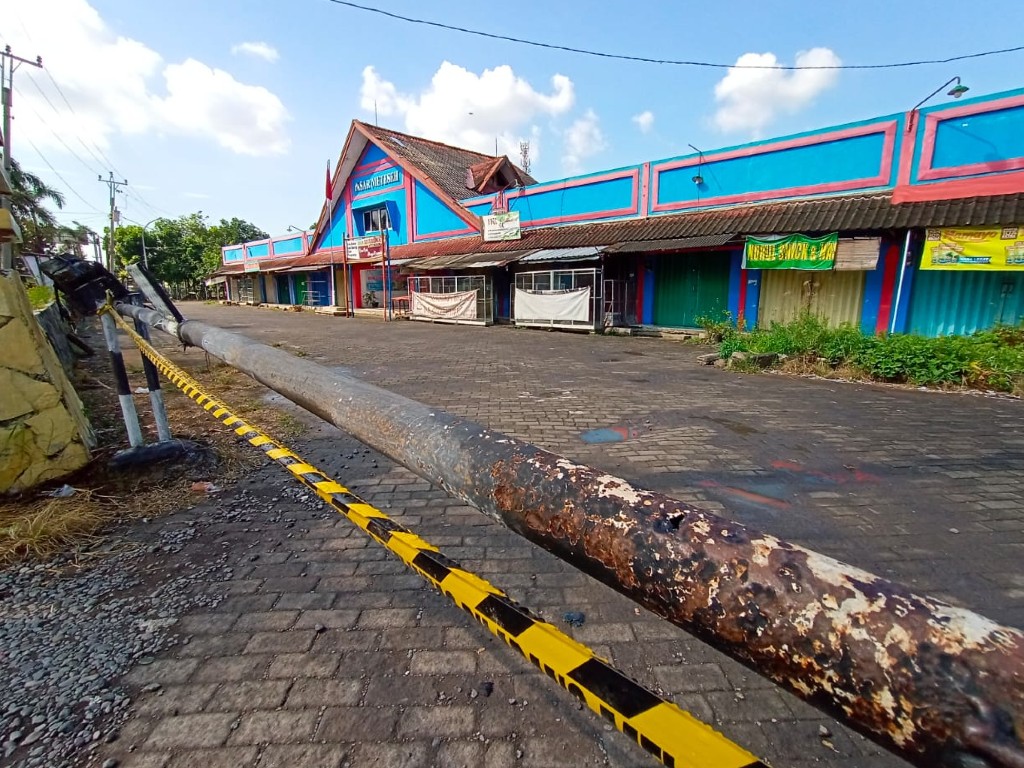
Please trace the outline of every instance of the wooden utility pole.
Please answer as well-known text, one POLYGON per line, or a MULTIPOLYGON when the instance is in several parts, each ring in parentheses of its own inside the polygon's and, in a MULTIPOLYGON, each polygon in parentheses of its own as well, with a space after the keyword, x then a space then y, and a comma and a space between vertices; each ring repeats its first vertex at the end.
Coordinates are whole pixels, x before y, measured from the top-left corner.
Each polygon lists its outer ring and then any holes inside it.
MULTIPOLYGON (((37 56, 34 61, 20 57, 12 53, 11 46, 7 45, 0 55, 0 100, 2 100, 2 116, 3 168, 8 178, 12 165, 11 140, 11 115, 13 92, 13 74, 20 64, 26 64, 39 68, 43 66, 41 57, 37 56)), ((13 269, 13 252, 11 243, 4 243, 0 248, 0 270, 6 271, 13 269)), ((3 197, 0 201, 4 209, 11 210, 8 197, 3 197)))

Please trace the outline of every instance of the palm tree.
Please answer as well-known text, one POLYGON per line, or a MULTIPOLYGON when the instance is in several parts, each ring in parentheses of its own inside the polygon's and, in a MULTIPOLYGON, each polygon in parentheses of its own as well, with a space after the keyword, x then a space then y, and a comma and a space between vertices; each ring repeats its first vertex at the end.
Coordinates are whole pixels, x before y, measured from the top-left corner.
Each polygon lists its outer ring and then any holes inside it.
POLYGON ((46 203, 51 203, 59 209, 63 207, 65 199, 62 193, 50 186, 38 176, 21 168, 17 161, 12 158, 10 173, 12 192, 10 196, 11 209, 22 230, 23 236, 22 248, 26 251, 39 253, 47 251, 52 244, 54 235, 58 225, 54 214, 46 207, 46 203))

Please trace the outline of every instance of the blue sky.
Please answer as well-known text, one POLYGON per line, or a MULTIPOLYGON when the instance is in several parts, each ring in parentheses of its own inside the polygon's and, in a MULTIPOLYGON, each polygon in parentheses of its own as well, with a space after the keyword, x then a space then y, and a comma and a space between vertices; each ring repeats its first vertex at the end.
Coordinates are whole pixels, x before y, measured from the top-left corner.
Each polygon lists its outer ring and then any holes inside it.
MULTIPOLYGON (((1024 86, 1024 53, 900 70, 788 74, 653 65, 600 59, 498 42, 396 21, 319 0, 256 3, 249 0, 181 0, 158 3, 133 0, 8 0, 0 40, 25 57, 43 56, 47 74, 23 66, 15 75, 14 157, 67 193, 66 218, 103 228, 108 192, 96 177, 114 167, 131 185, 119 204, 126 218, 140 222, 200 210, 214 218, 240 216, 273 233, 311 224, 320 209, 325 161, 336 158, 352 118, 372 121, 375 100, 381 125, 491 152, 497 137, 501 151, 515 154, 520 139, 531 140, 535 176, 543 180, 690 152, 688 143, 705 150, 906 110, 953 75, 960 75, 975 96, 1024 86)), ((842 3, 817 0, 640 3, 528 0, 504 7, 485 3, 364 0, 387 10, 499 33, 613 52, 722 62, 797 61, 867 63, 941 57, 1019 45, 1024 9, 1019 0, 991 0, 973 7, 942 0, 842 3)))

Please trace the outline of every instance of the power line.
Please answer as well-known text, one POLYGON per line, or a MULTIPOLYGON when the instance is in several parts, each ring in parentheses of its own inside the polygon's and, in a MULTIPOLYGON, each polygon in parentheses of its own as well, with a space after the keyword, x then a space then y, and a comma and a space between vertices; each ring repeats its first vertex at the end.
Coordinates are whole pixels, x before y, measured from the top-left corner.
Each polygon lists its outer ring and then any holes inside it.
MULTIPOLYGON (((88 144, 82 139, 81 135, 76 133, 76 139, 101 167, 105 165, 123 177, 124 175, 109 158, 98 144, 88 144)), ((45 71, 52 84, 71 113, 77 117, 78 114, 60 85, 47 68, 45 71)), ((167 213, 150 203, 138 192, 132 190, 128 193, 144 206, 156 213, 167 213)), ((62 114, 35 80, 30 79, 33 85, 55 113, 59 115, 62 114)), ((58 140, 73 154, 77 155, 58 135, 58 140)), ((96 172, 95 168, 90 167, 90 172, 96 172)))
MULTIPOLYGON (((95 153, 85 141, 76 133, 76 138, 101 166, 105 164, 120 174, 120 172, 109 159, 98 145, 94 145, 96 150, 95 153), (96 151, 99 153, 97 157, 96 151)), ((78 116, 76 111, 48 68, 45 72, 53 85, 72 114, 78 116)), ((42 89, 37 85, 36 86, 42 94, 42 89)))
POLYGON ((56 169, 45 156, 27 136, 24 140, 28 143, 47 166, 68 189, 80 200, 87 206, 97 213, 103 212, 83 197, 56 169))
MULTIPOLYGON (((73 156, 91 173, 98 173, 97 168, 91 165, 75 151, 51 125, 32 107, 30 102, 26 102, 27 107, 67 151, 73 156)), ((16 87, 15 91, 20 94, 22 93, 20 89, 16 87)))
POLYGON ((790 71, 799 70, 863 70, 890 69, 943 64, 984 57, 1024 51, 1024 45, 960 55, 946 58, 875 64, 793 65, 774 65, 758 64, 737 66, 736 64, 690 60, 660 59, 642 56, 610 53, 558 44, 547 43, 477 30, 439 22, 411 17, 345 0, 328 0, 335 4, 380 15, 397 20, 485 38, 529 46, 603 58, 653 64, 721 69, 757 69, 790 71))

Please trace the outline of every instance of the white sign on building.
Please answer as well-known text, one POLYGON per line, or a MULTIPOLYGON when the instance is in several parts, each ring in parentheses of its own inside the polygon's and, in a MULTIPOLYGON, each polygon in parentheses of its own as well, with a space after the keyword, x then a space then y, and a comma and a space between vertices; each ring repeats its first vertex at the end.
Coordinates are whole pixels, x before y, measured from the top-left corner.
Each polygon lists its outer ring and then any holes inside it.
POLYGON ((515 240, 521 239, 520 213, 516 211, 497 213, 483 216, 483 223, 484 227, 483 238, 485 242, 491 242, 515 240))

